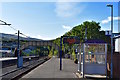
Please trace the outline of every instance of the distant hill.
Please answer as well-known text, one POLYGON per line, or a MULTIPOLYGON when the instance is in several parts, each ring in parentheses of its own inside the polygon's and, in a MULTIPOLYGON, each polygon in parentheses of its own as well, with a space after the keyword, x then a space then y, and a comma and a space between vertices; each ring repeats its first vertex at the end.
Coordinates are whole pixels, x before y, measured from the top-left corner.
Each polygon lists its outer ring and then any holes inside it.
MULTIPOLYGON (((14 40, 18 39, 18 36, 13 34, 0 33, 0 36, 2 36, 2 41, 9 41, 13 39, 14 40)), ((29 37, 31 38, 21 37, 20 35, 20 40, 33 41, 41 41, 42 39, 33 38, 29 37)))

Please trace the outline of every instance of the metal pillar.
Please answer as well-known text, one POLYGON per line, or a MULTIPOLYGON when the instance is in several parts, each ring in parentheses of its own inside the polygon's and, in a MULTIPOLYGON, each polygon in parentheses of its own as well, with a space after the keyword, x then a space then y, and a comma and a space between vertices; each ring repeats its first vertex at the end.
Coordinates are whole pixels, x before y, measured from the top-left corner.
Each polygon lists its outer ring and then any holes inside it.
POLYGON ((18 43, 17 56, 17 66, 18 68, 22 68, 23 66, 23 57, 21 55, 22 53, 20 51, 20 44, 19 40, 20 42, 19 38, 19 34, 21 34, 19 30, 18 31, 18 43))
POLYGON ((109 4, 106 6, 111 8, 111 78, 113 78, 113 5, 109 4))
POLYGON ((60 43, 60 70, 62 70, 62 38, 61 36, 60 43))
POLYGON ((85 62, 85 44, 83 44, 83 79, 84 77, 84 72, 85 64, 84 66, 85 62))
POLYGON ((87 27, 85 27, 85 41, 87 41, 87 27))
POLYGON ((20 33, 18 29, 18 44, 17 53, 17 57, 18 63, 17 61, 17 66, 19 69, 19 56, 20 58, 19 51, 19 33, 20 33))
POLYGON ((80 70, 80 60, 79 62, 80 58, 79 59, 80 56, 79 51, 78 53, 78 73, 80 70))
POLYGON ((105 44, 105 59, 106 71, 106 79, 107 77, 107 44, 105 44))
POLYGON ((113 5, 111 8, 111 79, 113 76, 113 5))

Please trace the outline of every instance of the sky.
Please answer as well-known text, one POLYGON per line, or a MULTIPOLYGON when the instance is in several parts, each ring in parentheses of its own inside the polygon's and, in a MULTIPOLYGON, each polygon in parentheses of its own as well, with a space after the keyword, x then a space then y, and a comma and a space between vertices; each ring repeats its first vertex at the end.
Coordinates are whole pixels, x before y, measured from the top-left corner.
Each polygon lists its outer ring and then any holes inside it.
MULTIPOLYGON (((28 36, 41 39, 46 40, 54 39, 61 36, 66 32, 67 32, 73 28, 75 26, 81 24, 85 21, 93 21, 100 22, 101 30, 110 30, 110 8, 106 7, 107 4, 113 4, 114 8, 114 32, 118 32, 118 21, 116 20, 120 19, 119 17, 118 19, 118 2, 59 2, 55 1, 57 2, 4 2, 0 3, 1 12, 3 12, 0 15, 1 20, 2 20, 8 23, 13 24, 11 26, 28 36)), ((17 31, 14 30, 8 26, 1 26, 0 24, 0 32, 4 33, 15 34, 17 31)))

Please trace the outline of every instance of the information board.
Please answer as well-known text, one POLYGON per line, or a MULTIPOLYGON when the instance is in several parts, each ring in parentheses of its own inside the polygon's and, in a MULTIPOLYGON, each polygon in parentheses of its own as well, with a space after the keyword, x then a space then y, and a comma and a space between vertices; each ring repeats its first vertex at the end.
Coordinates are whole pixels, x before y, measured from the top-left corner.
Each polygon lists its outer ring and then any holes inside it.
POLYGON ((63 44, 79 44, 80 42, 80 38, 78 37, 63 37, 63 44))

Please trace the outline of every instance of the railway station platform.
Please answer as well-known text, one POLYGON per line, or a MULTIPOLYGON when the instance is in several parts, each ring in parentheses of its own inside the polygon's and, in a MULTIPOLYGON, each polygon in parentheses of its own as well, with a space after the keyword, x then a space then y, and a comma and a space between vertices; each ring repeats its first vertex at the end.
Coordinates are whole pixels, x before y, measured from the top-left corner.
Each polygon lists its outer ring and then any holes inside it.
POLYGON ((60 70, 59 63, 59 58, 54 57, 52 58, 46 62, 36 68, 27 74, 22 77, 21 79, 28 78, 77 78, 76 74, 75 74, 77 71, 77 64, 75 64, 73 60, 67 59, 62 59, 62 65, 63 63, 62 68, 61 72, 60 70))

